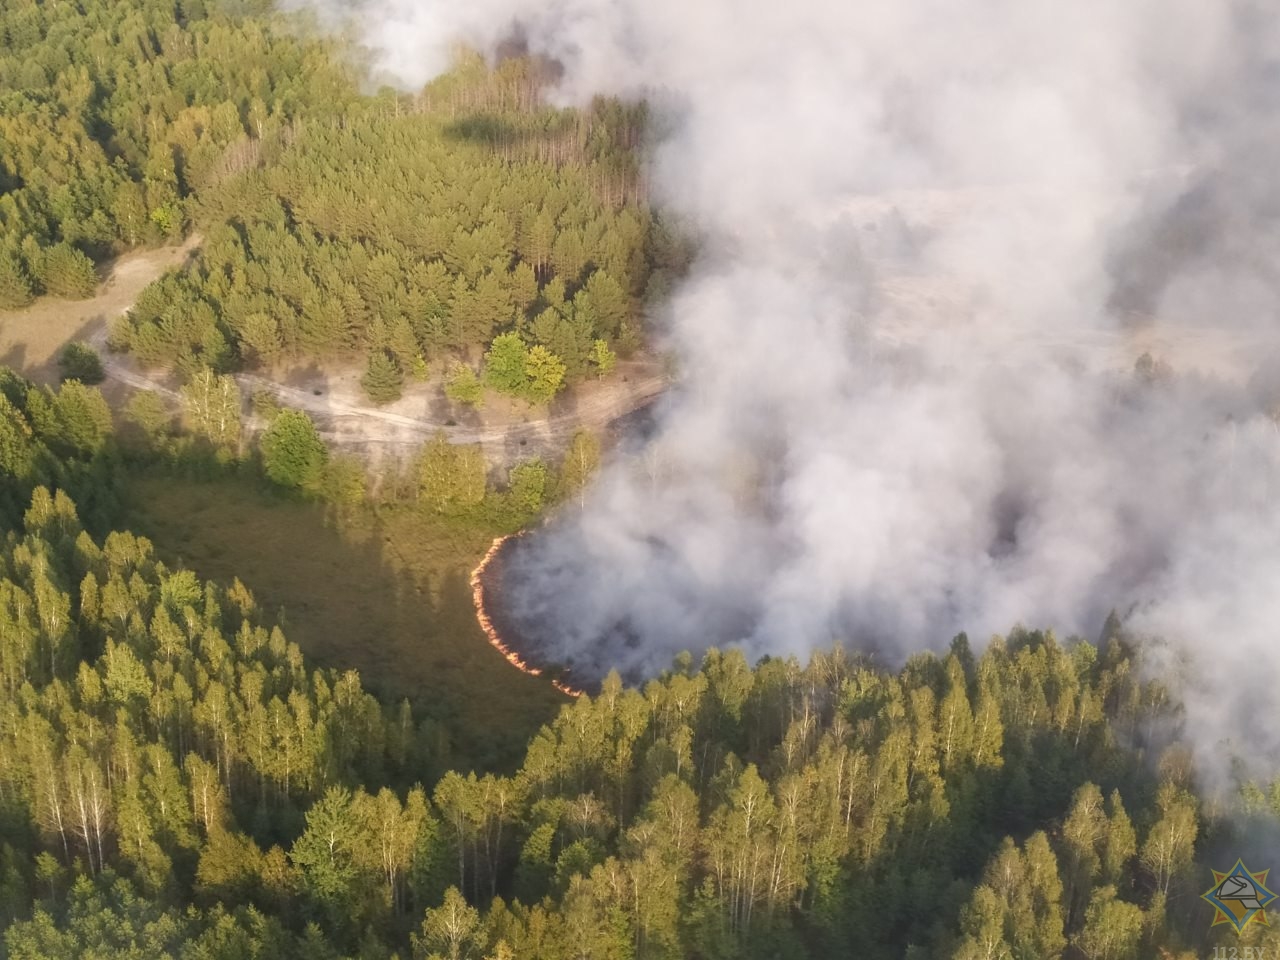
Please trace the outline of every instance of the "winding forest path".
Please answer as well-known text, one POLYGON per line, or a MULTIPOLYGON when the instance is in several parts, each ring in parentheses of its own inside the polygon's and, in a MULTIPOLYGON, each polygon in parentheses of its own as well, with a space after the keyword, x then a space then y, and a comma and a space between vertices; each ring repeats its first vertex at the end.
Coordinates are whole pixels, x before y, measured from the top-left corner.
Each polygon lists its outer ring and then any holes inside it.
POLYGON ((408 387, 404 399, 383 409, 351 397, 358 382, 351 372, 339 378, 321 377, 327 389, 297 387, 266 377, 243 373, 236 377, 246 394, 265 389, 276 395, 283 404, 309 412, 320 422, 322 435, 348 445, 418 443, 442 429, 451 442, 484 445, 523 445, 564 441, 580 428, 599 429, 654 400, 669 384, 654 361, 621 362, 609 380, 585 383, 553 403, 549 410, 523 409, 521 404, 497 402, 494 410, 472 411, 446 401, 438 383, 408 387), (424 416, 408 412, 424 407, 428 408, 424 416))
MULTIPOLYGON (((388 446, 419 444, 442 429, 452 442, 483 445, 491 459, 508 460, 564 444, 579 428, 599 429, 654 400, 669 384, 660 364, 650 361, 621 362, 610 378, 581 385, 546 408, 532 408, 496 397, 480 412, 449 403, 438 381, 409 385, 404 398, 383 408, 367 403, 360 388, 358 369, 281 371, 279 378, 245 373, 236 376, 246 400, 258 391, 270 391, 284 404, 310 413, 328 441, 378 457, 388 446)), ((180 246, 132 252, 113 261, 93 298, 77 302, 45 297, 21 311, 0 312, 0 361, 38 382, 57 383, 57 352, 67 341, 84 340, 99 349, 109 381, 129 389, 154 391, 177 404, 179 383, 171 372, 141 368, 132 357, 106 350, 110 322, 131 308, 144 288, 168 270, 190 262, 203 238, 195 233, 180 246)), ((108 382, 106 392, 114 402, 123 398, 108 382)))
MULTIPOLYGON (((381 408, 368 403, 360 386, 360 369, 307 367, 236 375, 246 400, 259 391, 271 392, 284 404, 310 413, 327 441, 376 460, 400 447, 417 445, 442 430, 452 443, 482 444, 490 461, 507 462, 559 448, 580 428, 600 429, 655 400, 671 382, 661 364, 651 360, 622 362, 608 379, 584 383, 555 400, 549 408, 536 408, 491 395, 486 406, 476 411, 447 401, 438 376, 426 383, 408 384, 403 399, 381 408)), ((171 372, 142 369, 133 358, 105 350, 110 322, 130 308, 145 287, 169 269, 190 262, 203 238, 194 233, 182 246, 133 252, 114 261, 94 297, 81 302, 45 298, 23 310, 0 314, 0 361, 39 382, 57 382, 56 352, 69 340, 86 340, 100 349, 109 380, 123 387, 156 391, 176 404, 178 382, 171 372)), ((1124 327, 1015 331, 998 349, 1012 359, 1025 350, 1028 356, 1050 351, 1097 368, 1128 369, 1144 351, 1181 369, 1239 377, 1255 369, 1260 353, 1269 352, 1271 336, 1217 328, 1191 328, 1141 322, 1124 327)), ((940 336, 964 339, 968 296, 945 278, 887 272, 878 282, 886 303, 894 305, 878 333, 886 341, 901 344, 940 336)), ((123 398, 107 384, 107 395, 115 402, 123 398)))
POLYGON ((57 356, 62 345, 74 340, 104 343, 109 322, 130 309, 144 288, 168 270, 188 262, 202 241, 201 234, 192 234, 182 245, 134 251, 117 258, 103 271, 104 277, 93 297, 85 300, 69 300, 45 296, 20 311, 0 311, 0 364, 11 367, 36 382, 53 384, 58 381, 57 356))

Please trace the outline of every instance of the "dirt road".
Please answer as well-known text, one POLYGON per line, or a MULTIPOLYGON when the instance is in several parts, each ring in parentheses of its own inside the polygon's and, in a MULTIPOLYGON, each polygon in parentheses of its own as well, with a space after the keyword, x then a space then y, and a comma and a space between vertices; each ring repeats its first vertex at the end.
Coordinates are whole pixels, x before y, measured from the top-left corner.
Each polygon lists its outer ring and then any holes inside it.
MULTIPOLYGON (((282 405, 310 413, 326 441, 375 461, 397 454, 400 448, 415 447, 442 430, 452 443, 480 444, 491 462, 506 463, 529 456, 557 453, 579 428, 596 430, 654 400, 668 385, 659 365, 652 362, 621 363, 610 379, 582 384, 554 402, 550 408, 533 408, 492 396, 485 408, 477 411, 454 404, 445 397, 440 377, 407 386, 403 398, 382 408, 368 402, 359 383, 361 370, 349 368, 324 369, 312 366, 300 371, 279 371, 279 378, 247 373, 235 375, 246 402, 246 421, 251 431, 261 427, 249 413, 249 400, 260 391, 273 394, 282 405)), ((155 391, 177 403, 177 380, 168 372, 140 369, 132 357, 106 351, 107 324, 99 324, 88 338, 100 350, 108 377, 135 389, 155 391)))
MULTIPOLYGON (((545 408, 531 408, 495 397, 479 412, 456 406, 446 399, 439 379, 408 386, 403 399, 380 409, 364 399, 357 368, 279 370, 279 379, 248 373, 236 375, 246 400, 259 390, 274 393, 284 405, 310 412, 327 440, 376 458, 397 447, 418 445, 441 429, 455 443, 480 443, 492 460, 509 460, 560 446, 579 428, 598 429, 653 400, 668 384, 660 365, 652 362, 622 363, 608 380, 585 383, 545 408)), ((80 339, 99 348, 108 378, 107 393, 115 400, 111 386, 154 391, 177 404, 177 378, 165 371, 142 369, 133 358, 106 350, 110 322, 128 310, 146 286, 167 270, 190 262, 202 239, 197 233, 180 246, 133 252, 114 261, 93 298, 77 302, 45 297, 22 311, 0 312, 0 361, 38 382, 57 383, 56 355, 63 344, 80 339)))
POLYGON ((285 405, 307 411, 316 420, 322 434, 329 442, 360 451, 373 460, 398 446, 417 446, 440 430, 454 443, 480 444, 491 462, 509 462, 533 455, 558 451, 579 428, 599 429, 654 400, 669 384, 658 363, 646 362, 621 363, 609 379, 581 384, 546 408, 529 408, 519 403, 491 397, 487 406, 477 411, 449 402, 438 379, 407 387, 404 398, 381 409, 361 400, 358 370, 326 375, 313 372, 298 385, 247 373, 236 377, 247 396, 262 389, 273 393, 285 405))
MULTIPOLYGON (((558 449, 579 427, 598 429, 654 400, 670 382, 661 365, 652 361, 622 363, 609 379, 584 383, 553 402, 550 408, 533 408, 493 395, 478 412, 449 402, 438 378, 408 385, 401 400, 380 408, 368 403, 359 384, 361 369, 309 366, 236 376, 247 401, 256 392, 269 391, 284 404, 311 413, 326 440, 375 460, 419 444, 441 429, 453 443, 480 443, 491 461, 505 462, 558 449)), ((128 254, 114 263, 94 299, 76 302, 45 299, 22 311, 0 315, 0 362, 22 370, 27 377, 48 383, 56 380, 55 352, 68 340, 84 339, 100 347, 109 380, 122 387, 157 391, 177 403, 177 380, 167 372, 141 369, 131 357, 105 351, 108 323, 129 308, 146 285, 170 268, 190 261, 201 239, 197 234, 181 246, 128 254)), ((997 338, 995 348, 1006 359, 1051 353, 1097 369, 1129 369, 1144 351, 1179 368, 1239 377, 1254 368, 1267 338, 1212 328, 1167 327, 1151 323, 1063 330, 1019 329, 997 338)), ((948 278, 878 270, 882 306, 888 307, 876 324, 883 339, 900 345, 940 337, 967 341, 972 295, 948 278)), ((872 220, 883 210, 859 210, 859 219, 872 220)))
POLYGON ((100 334, 104 337, 107 323, 130 308, 144 288, 167 270, 187 263, 203 238, 194 233, 182 246, 135 251, 116 259, 105 272, 105 278, 92 299, 74 301, 47 296, 20 311, 0 311, 0 363, 19 371, 28 378, 41 383, 57 383, 56 355, 62 346, 71 340, 89 340, 100 334))

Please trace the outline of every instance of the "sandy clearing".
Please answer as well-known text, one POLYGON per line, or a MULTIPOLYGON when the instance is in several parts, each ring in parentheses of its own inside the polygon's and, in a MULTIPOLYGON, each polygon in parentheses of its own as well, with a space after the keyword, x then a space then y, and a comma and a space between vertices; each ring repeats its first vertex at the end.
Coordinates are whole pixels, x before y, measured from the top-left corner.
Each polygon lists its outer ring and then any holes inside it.
MULTIPOLYGON (((424 383, 409 384, 402 399, 381 408, 367 401, 360 386, 361 369, 347 366, 324 369, 312 363, 303 370, 272 377, 250 372, 235 375, 244 399, 246 423, 251 433, 262 426, 250 413, 251 398, 258 392, 272 393, 282 405, 308 412, 315 420, 322 436, 329 442, 374 462, 401 455, 441 430, 452 443, 481 445, 489 462, 502 464, 533 456, 558 455, 578 429, 596 430, 652 401, 669 385, 657 361, 622 362, 608 379, 581 384, 555 400, 550 407, 533 407, 491 396, 487 405, 476 411, 448 401, 439 375, 424 383)), ((171 372, 140 369, 131 357, 106 351, 106 324, 93 328, 89 338, 100 350, 108 377, 136 390, 153 390, 177 404, 177 379, 171 372)))
MULTIPOLYGON (((481 410, 460 407, 446 399, 439 373, 425 383, 410 383, 400 401, 381 407, 369 403, 360 386, 361 368, 314 364, 236 375, 247 402, 256 391, 270 391, 284 404, 309 412, 328 441, 374 460, 400 455, 442 429, 451 442, 481 444, 492 463, 557 452, 578 428, 599 429, 654 400, 671 383, 664 366, 652 358, 622 363, 607 380, 585 382, 541 409, 491 395, 481 410)), ((949 277, 914 273, 891 261, 873 260, 880 305, 872 324, 875 337, 893 348, 942 337, 972 349, 974 333, 998 361, 1014 363, 1048 355, 1095 370, 1129 370, 1144 351, 1182 371, 1199 371, 1235 379, 1248 377, 1275 342, 1270 333, 1172 326, 1144 317, 1105 326, 1047 329, 1014 325, 993 332, 990 317, 975 320, 975 293, 949 277)), ((56 380, 55 352, 67 341, 82 338, 104 349, 109 321, 127 310, 145 286, 168 269, 189 262, 202 238, 195 234, 181 246, 132 253, 114 262, 94 299, 77 302, 44 299, 23 311, 0 313, 0 361, 43 383, 56 380)), ((845 212, 866 226, 891 217, 928 223, 988 199, 959 192, 922 192, 854 201, 845 212)), ((102 351, 113 402, 130 390, 151 389, 177 403, 177 378, 170 372, 141 369, 130 357, 102 351)))
POLYGON ((440 431, 453 443, 480 444, 491 463, 508 463, 535 455, 544 456, 559 453, 578 429, 598 430, 655 399, 669 384, 658 363, 651 361, 620 362, 615 373, 607 379, 580 384, 545 407, 530 407, 491 396, 486 406, 477 411, 453 403, 446 398, 440 378, 409 386, 400 401, 382 408, 370 405, 359 392, 360 371, 348 369, 328 374, 313 369, 307 378, 286 383, 253 374, 242 374, 236 377, 247 397, 262 389, 272 393, 285 405, 310 412, 327 440, 376 460, 419 445, 440 431))
MULTIPOLYGON (((479 411, 458 407, 445 397, 441 377, 408 386, 402 399, 381 409, 367 402, 359 385, 361 369, 349 366, 323 368, 313 365, 269 377, 254 372, 236 375, 247 404, 255 392, 266 390, 276 395, 283 404, 309 412, 328 441, 377 459, 420 444, 440 429, 455 443, 480 443, 491 461, 501 462, 558 451, 579 428, 597 429, 649 402, 668 385, 660 364, 645 360, 620 363, 615 373, 606 380, 584 383, 546 407, 536 408, 495 396, 479 411)), ((58 379, 56 356, 63 344, 78 339, 94 344, 101 352, 108 380, 103 386, 109 399, 117 403, 133 390, 153 390, 176 405, 178 380, 170 371, 144 369, 131 357, 106 350, 110 322, 128 310, 145 287, 169 269, 189 264, 203 238, 195 233, 180 246, 136 251, 114 260, 93 298, 77 302, 45 297, 21 311, 0 312, 0 364, 10 366, 36 382, 54 384, 58 379)))
POLYGON ((182 245, 135 251, 116 259, 109 268, 94 297, 77 302, 53 297, 41 298, 28 307, 18 311, 0 311, 0 363, 39 383, 57 383, 56 355, 63 345, 74 340, 88 340, 115 318, 130 308, 144 288, 167 270, 187 263, 203 238, 194 233, 182 245))
POLYGON ((1001 320, 983 310, 981 293, 951 278, 894 272, 892 265, 882 265, 877 288, 879 296, 876 313, 867 320, 872 337, 894 349, 929 343, 936 355, 1009 366, 1048 360, 1095 373, 1129 373, 1144 353, 1180 374, 1195 374, 1236 382, 1247 382, 1261 367, 1269 365, 1280 348, 1280 333, 1262 324, 1174 323, 1152 315, 1133 312, 1100 317, 1095 322, 1035 324, 1001 320))

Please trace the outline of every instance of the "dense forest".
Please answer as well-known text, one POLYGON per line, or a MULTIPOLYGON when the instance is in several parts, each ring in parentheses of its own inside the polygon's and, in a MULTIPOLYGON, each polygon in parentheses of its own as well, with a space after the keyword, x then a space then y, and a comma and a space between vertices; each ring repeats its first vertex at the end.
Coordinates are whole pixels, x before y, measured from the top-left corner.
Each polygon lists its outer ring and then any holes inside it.
POLYGON ((135 245, 172 240, 193 227, 207 234, 197 266, 159 281, 114 330, 114 344, 149 364, 174 363, 189 374, 301 358, 364 356, 368 395, 380 403, 396 398, 405 378, 425 378, 429 361, 453 358, 461 397, 480 357, 501 334, 485 378, 489 386, 537 402, 591 373, 607 372, 616 356, 640 345, 637 303, 688 258, 687 246, 652 217, 646 203, 639 151, 647 121, 644 106, 601 100, 581 111, 546 108, 537 95, 551 66, 515 56, 492 68, 474 57, 417 95, 361 96, 351 72, 324 42, 204 3, 86 4, 84 10, 35 2, 9 6, 1 16, 3 97, 0 110, 0 307, 22 306, 40 292, 83 297, 95 288, 94 261, 135 245))
MULTIPOLYGON (((379 366, 389 368, 382 381, 426 376, 429 359, 474 357, 493 345, 487 368, 490 386, 545 401, 559 386, 608 369, 616 352, 638 346, 633 303, 650 282, 650 216, 634 203, 605 203, 599 196, 597 165, 503 156, 430 112, 384 116, 385 105, 376 104, 336 125, 308 124, 293 133, 290 146, 275 164, 249 171, 201 195, 195 210, 209 226, 197 268, 153 285, 115 332, 116 341, 148 364, 167 362, 225 370, 245 363, 270 365, 281 358, 368 354, 368 392, 374 400, 394 399, 398 391, 378 391, 379 366), (529 353, 550 359, 559 370, 549 390, 524 377, 529 353), (504 344, 518 349, 516 378, 506 375, 504 344)), ((603 104, 593 118, 572 117, 568 138, 573 153, 590 152, 595 130, 611 127, 603 104)), ((619 126, 639 122, 622 115, 619 126)))
MULTIPOLYGON (((117 427, 98 391, 71 380, 55 391, 4 378, 1 459, 8 527, 0 567, 0 898, 7 956, 557 958, 910 956, 943 958, 1195 956, 1212 941, 1206 906, 1194 899, 1209 876, 1203 854, 1238 840, 1245 824, 1274 825, 1280 791, 1241 782, 1235 798, 1202 803, 1178 729, 1176 697, 1143 674, 1140 646, 1113 621, 1098 645, 1020 629, 975 651, 961 635, 944 658, 922 653, 895 671, 837 648, 807 662, 769 657, 751 666, 733 649, 681 661, 637 690, 610 676, 598 695, 574 699, 534 737, 516 771, 442 767, 432 723, 406 702, 379 702, 352 671, 314 670, 242 582, 212 583, 161 562, 147 539, 110 528, 121 469, 213 469, 234 462, 295 495, 323 496, 331 459, 300 412, 278 411, 276 438, 235 454, 234 427, 217 446, 211 412, 201 428, 147 427, 146 402, 136 402, 117 427)), ((415 508, 492 524, 486 509, 541 509, 510 499, 573 486, 568 463, 500 491, 487 488, 468 451, 438 440, 424 447, 410 476, 415 508)), ((1270 929, 1253 925, 1244 943, 1280 947, 1270 929)))
POLYGON ((246 154, 278 147, 283 131, 302 111, 336 118, 355 95, 350 83, 322 51, 265 28, 258 20, 210 14, 202 2, 121 4, 98 0, 72 5, 19 0, 0 11, 0 281, 0 306, 17 307, 41 291, 72 297, 93 291, 92 262, 131 246, 179 237, 187 222, 186 203, 196 186, 226 178, 246 154), (246 120, 262 133, 257 143, 246 138, 246 120))
POLYGON ((146 541, 115 532, 99 543, 82 531, 70 500, 40 488, 4 554, 3 661, 4 902, 7 952, 15 957, 136 956, 357 955, 608 957, 903 955, 971 957, 1059 955, 1069 943, 1088 957, 1122 957, 1202 933, 1167 905, 1188 895, 1199 814, 1176 749, 1155 776, 1117 741, 1144 738, 1157 693, 1132 681, 1129 651, 1113 636, 1103 650, 1021 631, 975 658, 961 638, 946 659, 918 658, 895 676, 837 654, 748 666, 737 653, 713 654, 632 691, 611 680, 597 698, 580 698, 534 740, 516 776, 449 773, 428 787, 411 781, 419 758, 412 717, 363 694, 358 678, 309 671, 282 633, 257 621, 252 594, 239 582, 223 588, 156 563, 146 541))
POLYGON ((1142 644, 1113 619, 1096 643, 1029 629, 889 665, 842 649, 749 663, 736 649, 684 657, 637 689, 609 676, 598 695, 566 700, 509 768, 485 755, 458 757, 429 705, 374 695, 354 670, 314 667, 248 583, 208 581, 119 524, 131 477, 233 474, 333 511, 418 510, 491 536, 524 527, 558 504, 570 510, 601 459, 599 439, 581 432, 558 463, 529 459, 495 477, 478 449, 435 438, 371 484, 363 464, 329 450, 311 418, 266 396, 242 397, 232 370, 299 360, 359 357, 372 400, 395 400, 406 380, 447 368, 450 397, 476 404, 485 385, 539 403, 640 345, 639 309, 689 263, 690 240, 648 207, 640 153, 649 119, 643 106, 602 100, 580 111, 547 108, 538 97, 551 65, 515 55, 494 65, 462 57, 455 71, 414 95, 361 91, 351 59, 258 4, 17 0, 0 9, 0 308, 91 293, 106 257, 199 229, 205 238, 196 264, 159 280, 112 332, 114 346, 183 372, 179 416, 159 394, 137 392, 114 411, 92 381, 102 370, 91 350, 69 351, 57 389, 0 371, 0 952, 11 958, 338 958, 596 960, 867 957, 953 959, 1203 957, 1215 944, 1280 950, 1280 934, 1255 923, 1238 939, 1198 899, 1223 851, 1275 832, 1280 786, 1240 780, 1208 799, 1179 736, 1177 695, 1144 667, 1142 644), (248 404, 263 428, 252 440, 243 418, 248 404))

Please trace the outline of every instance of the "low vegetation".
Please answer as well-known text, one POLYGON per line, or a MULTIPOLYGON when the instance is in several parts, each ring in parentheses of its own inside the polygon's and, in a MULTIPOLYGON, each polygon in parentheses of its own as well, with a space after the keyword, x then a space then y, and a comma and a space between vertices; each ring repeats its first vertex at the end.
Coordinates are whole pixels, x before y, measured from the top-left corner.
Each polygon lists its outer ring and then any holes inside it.
MULTIPOLYGON (((455 446, 439 435, 371 490, 364 464, 326 449, 309 417, 300 411, 274 407, 256 444, 246 444, 239 417, 240 400, 231 377, 198 377, 184 389, 184 416, 177 421, 157 395, 140 391, 127 403, 117 429, 98 390, 70 380, 57 390, 35 387, 8 373, 0 399, 7 416, 0 423, 1 523, 20 523, 26 501, 40 485, 52 485, 82 499, 89 527, 101 534, 121 523, 148 536, 166 562, 229 581, 237 577, 255 585, 274 613, 283 610, 302 648, 330 666, 355 666, 381 693, 423 701, 440 727, 442 742, 461 743, 460 754, 491 766, 514 765, 525 742, 560 696, 510 668, 491 648, 477 624, 466 578, 495 535, 519 528, 583 483, 580 458, 559 468, 535 459, 515 466, 498 486, 477 447, 455 446), (497 711, 488 699, 495 690, 504 691, 497 711)), ((597 440, 584 432, 570 446, 598 462, 597 440)))
POLYGON ((66 345, 57 359, 62 380, 76 380, 89 385, 96 385, 104 379, 105 373, 101 359, 96 351, 89 345, 79 342, 73 342, 66 345))

